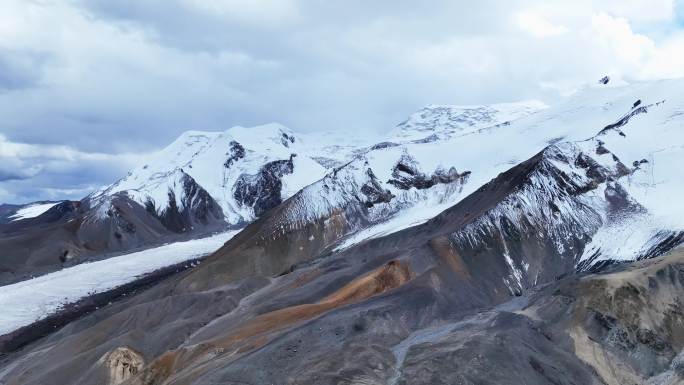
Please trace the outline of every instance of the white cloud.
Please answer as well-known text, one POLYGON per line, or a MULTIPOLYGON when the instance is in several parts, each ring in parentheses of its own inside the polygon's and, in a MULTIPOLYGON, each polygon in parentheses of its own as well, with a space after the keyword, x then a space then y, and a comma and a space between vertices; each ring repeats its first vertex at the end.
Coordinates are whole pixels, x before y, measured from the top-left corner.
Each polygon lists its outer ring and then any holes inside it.
POLYGON ((515 16, 517 26, 522 30, 536 37, 547 37, 561 35, 569 31, 567 27, 553 23, 542 16, 532 11, 523 10, 517 13, 515 16))
POLYGON ((627 19, 613 17, 606 14, 599 14, 592 17, 591 32, 591 38, 595 39, 601 49, 611 52, 615 58, 615 62, 633 68, 638 69, 656 50, 655 43, 648 37, 633 32, 627 19))
POLYGON ((284 0, 182 0, 184 3, 208 13, 215 14, 238 21, 259 24, 288 23, 296 21, 299 16, 298 7, 296 1, 284 0))
POLYGON ((641 73, 643 77, 648 79, 653 78, 675 78, 684 76, 684 34, 680 34, 669 39, 664 42, 651 54, 649 58, 643 66, 641 73))
POLYGON ((598 10, 604 12, 608 12, 616 16, 626 18, 635 22, 658 22, 669 21, 674 17, 675 11, 675 0, 604 0, 599 2, 598 10))

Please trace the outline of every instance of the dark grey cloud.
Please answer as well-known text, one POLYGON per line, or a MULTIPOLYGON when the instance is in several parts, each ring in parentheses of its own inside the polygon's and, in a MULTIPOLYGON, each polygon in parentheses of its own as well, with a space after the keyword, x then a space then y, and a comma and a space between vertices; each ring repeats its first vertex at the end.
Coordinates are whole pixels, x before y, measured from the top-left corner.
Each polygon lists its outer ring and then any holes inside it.
POLYGON ((111 154, 81 152, 71 147, 62 145, 41 145, 12 142, 0 134, 0 202, 14 202, 18 203, 49 199, 79 199, 100 186, 108 184, 125 174, 127 170, 139 163, 140 155, 128 154, 109 155, 111 154))
POLYGON ((0 48, 0 92, 4 91, 22 89, 33 87, 38 85, 41 79, 43 66, 48 62, 49 55, 37 52, 6 49, 0 48))
POLYGON ((31 178, 36 175, 30 170, 18 169, 20 170, 4 168, 6 167, 0 165, 0 182, 12 181, 13 180, 22 180, 31 178))

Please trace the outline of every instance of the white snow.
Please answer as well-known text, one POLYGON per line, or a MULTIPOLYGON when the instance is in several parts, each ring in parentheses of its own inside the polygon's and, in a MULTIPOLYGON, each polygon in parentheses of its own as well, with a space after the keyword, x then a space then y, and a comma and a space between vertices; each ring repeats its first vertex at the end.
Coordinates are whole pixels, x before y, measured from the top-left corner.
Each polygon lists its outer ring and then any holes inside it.
POLYGON ((24 219, 37 217, 47 211, 51 208, 60 202, 52 202, 54 203, 37 204, 33 204, 23 207, 15 212, 16 213, 9 217, 12 221, 16 221, 24 219))
POLYGON ((162 268, 206 255, 216 250, 235 235, 239 231, 229 231, 205 238, 175 243, 94 262, 81 264, 22 282, 0 287, 0 335, 6 334, 53 314, 65 305, 70 304, 90 295, 107 291, 133 281, 138 277, 162 268))
POLYGON ((512 295, 515 295, 516 291, 512 287, 512 281, 515 281, 516 287, 521 292, 523 289, 523 272, 518 268, 513 260, 510 255, 508 248, 506 244, 505 239, 501 239, 505 249, 503 255, 511 273, 508 277, 503 279, 505 283, 511 292, 512 295))
POLYGON ((388 219, 377 224, 359 231, 346 238, 335 247, 337 251, 347 248, 368 239, 377 238, 386 235, 411 227, 419 225, 436 216, 443 211, 454 205, 454 201, 436 201, 437 194, 434 194, 425 200, 417 202, 414 206, 411 206, 401 211, 388 219))
POLYGON ((523 117, 537 114, 547 106, 535 101, 487 106, 441 106, 431 105, 416 113, 390 133, 390 138, 394 137, 403 143, 398 145, 366 152, 344 167, 302 191, 301 204, 291 215, 291 220, 308 220, 324 216, 336 209, 356 200, 362 185, 368 182, 368 170, 372 171, 381 185, 395 196, 390 202, 377 205, 370 209, 371 226, 350 234, 337 246, 338 250, 370 238, 381 236, 423 223, 453 205, 502 172, 539 151, 544 145, 533 143, 515 147, 509 146, 507 141, 497 138, 512 136, 517 143, 521 141, 514 132, 517 122, 523 117), (401 158, 413 159, 422 173, 430 177, 438 169, 447 170, 454 166, 458 172, 472 171, 464 184, 438 184, 428 189, 415 189, 403 190, 386 182, 391 179, 394 167, 401 158), (430 133, 438 133, 440 138, 427 142, 411 140, 426 138, 430 133))
POLYGON ((436 135, 442 139, 453 135, 466 133, 485 128, 509 123, 523 117, 548 108, 543 102, 536 100, 529 100, 520 102, 483 105, 456 106, 452 105, 428 105, 413 114, 405 121, 399 124, 389 135, 390 140, 419 140, 431 135, 436 135))
MULTIPOLYGON (((647 237, 662 230, 677 231, 684 229, 684 206, 672 201, 684 188, 684 93, 684 79, 589 87, 551 108, 535 101, 484 106, 429 105, 412 115, 387 135, 385 141, 395 142, 384 148, 368 149, 369 138, 342 134, 300 135, 277 123, 251 128, 235 127, 221 133, 188 132, 142 167, 100 193, 103 198, 118 191, 125 191, 141 203, 151 198, 159 210, 166 207, 169 189, 176 191, 175 175, 182 170, 196 180, 221 205, 228 222, 251 221, 255 216, 252 207, 241 207, 233 197, 234 183, 243 174, 255 174, 268 161, 287 159, 296 152, 294 173, 283 176, 282 198, 294 196, 293 204, 288 205, 287 223, 280 225, 297 227, 308 221, 324 217, 364 201, 362 187, 374 181, 394 196, 389 203, 377 203, 367 210, 367 218, 354 224, 337 248, 343 248, 366 239, 387 234, 425 222, 443 210, 454 205, 501 173, 530 158, 550 144, 557 143, 566 151, 584 151, 604 167, 614 167, 613 153, 628 168, 643 159, 634 173, 619 180, 633 200, 649 214, 647 237), (449 184, 438 184, 430 188, 403 190, 388 182, 393 178, 393 168, 400 159, 412 159, 420 172, 429 177, 438 170, 454 168, 460 173, 470 171, 467 180, 449 184), (223 166, 232 140, 245 146, 246 156, 227 168, 223 166), (625 125, 599 134, 603 128, 627 116, 631 118, 625 125), (612 153, 600 156, 595 150, 600 143, 612 153), (641 106, 632 107, 638 99, 641 106), (284 136, 295 141, 283 141, 284 136)), ((606 234, 623 234, 631 218, 616 223, 605 216, 582 217, 589 211, 559 199, 560 218, 583 224, 590 232, 597 231, 596 240, 606 234)), ((606 208, 605 188, 601 187, 583 198, 582 204, 599 213, 606 208)), ((548 207, 534 207, 540 196, 532 191, 521 197, 533 212, 553 219, 548 207)), ((559 162, 557 166, 580 181, 584 179, 577 168, 559 162)), ((561 240, 568 236, 567 229, 555 234, 560 253, 564 252, 561 240)), ((612 249, 624 255, 640 254, 621 247, 612 249)), ((542 179, 533 182, 543 191, 548 181, 542 179)), ((633 240, 629 244, 642 250, 645 244, 633 240)), ((506 213, 500 211, 487 220, 506 213)))
POLYGON ((652 215, 647 213, 640 213, 608 221, 599 229, 586 246, 580 258, 580 262, 589 259, 598 252, 601 256, 595 262, 607 259, 621 261, 629 261, 639 259, 651 247, 656 246, 658 241, 662 241, 670 233, 665 230, 665 226, 652 215))
MULTIPOLYGON (((582 216, 586 208, 565 206, 569 203, 560 201, 560 217, 582 223, 591 231, 600 230, 595 238, 631 239, 618 248, 604 248, 605 258, 612 258, 606 250, 610 249, 630 260, 650 245, 661 230, 684 231, 684 206, 675 200, 684 188, 684 93, 684 80, 667 80, 606 87, 591 87, 581 91, 554 107, 544 108, 538 105, 522 103, 517 105, 520 111, 510 110, 500 114, 497 106, 429 106, 413 115, 390 134, 402 141, 401 145, 370 151, 324 180, 304 189, 304 203, 293 213, 293 217, 306 218, 322 216, 353 201, 359 195, 360 187, 368 181, 367 171, 371 170, 383 187, 396 196, 391 202, 378 204, 370 209, 371 226, 349 234, 337 248, 344 248, 366 239, 383 235, 422 223, 443 209, 454 205, 499 174, 528 159, 552 143, 570 143, 562 151, 583 151, 604 167, 615 168, 613 154, 626 166, 633 169, 635 161, 647 160, 633 174, 618 179, 631 198, 649 214, 648 227, 638 231, 639 237, 627 227, 643 223, 638 217, 633 224, 630 217, 618 223, 604 216, 588 218, 582 216), (440 185, 426 190, 400 190, 387 182, 392 176, 392 168, 402 156, 410 156, 427 176, 439 168, 455 167, 459 172, 470 171, 467 182, 455 190, 440 190, 440 185), (602 129, 628 115, 630 120, 623 126, 600 133, 602 129), (595 151, 600 143, 612 153, 600 155, 595 151), (440 134, 428 141, 412 141, 432 134, 440 134), (642 101, 636 109, 632 106, 637 100, 642 101)), ((604 189, 600 188, 584 197, 583 204, 598 212, 606 211, 604 189)), ((585 178, 577 173, 583 171, 559 162, 557 166, 576 178, 585 178)), ((534 193, 524 198, 535 212, 548 211, 545 207, 533 208, 538 198, 534 193)), ((540 180, 535 182, 542 190, 548 181, 540 180)), ((560 237, 568 236, 562 232, 554 235, 560 237)))
POLYGON ((150 157, 145 164, 133 170, 124 178, 92 195, 96 202, 102 202, 115 193, 124 192, 142 205, 151 200, 159 214, 168 207, 169 191, 174 193, 178 207, 182 208, 183 189, 179 179, 185 174, 190 176, 213 197, 222 209, 227 222, 233 224, 256 219, 253 208, 240 205, 234 198, 234 186, 242 175, 256 175, 266 163, 278 160, 288 160, 293 153, 294 173, 284 175, 281 196, 285 200, 305 186, 322 178, 329 169, 313 159, 324 156, 335 164, 341 164, 351 157, 352 148, 361 143, 358 139, 350 138, 346 142, 338 136, 328 138, 320 134, 309 138, 279 124, 273 123, 249 128, 237 126, 221 132, 187 131, 166 148, 150 157), (234 141, 244 148, 244 157, 227 162, 232 156, 231 147, 234 141))

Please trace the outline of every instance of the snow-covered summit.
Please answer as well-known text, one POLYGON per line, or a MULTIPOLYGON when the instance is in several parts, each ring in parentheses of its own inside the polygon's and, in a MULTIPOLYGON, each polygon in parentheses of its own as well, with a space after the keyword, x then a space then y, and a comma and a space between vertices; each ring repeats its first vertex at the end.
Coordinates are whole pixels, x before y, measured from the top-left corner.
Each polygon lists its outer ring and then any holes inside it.
POLYGON ((517 119, 548 108, 543 102, 534 100, 520 102, 485 105, 470 105, 466 106, 430 104, 426 106, 409 116, 407 120, 399 124, 390 134, 390 138, 394 140, 419 140, 428 138, 434 134, 433 138, 444 138, 456 134, 461 134, 475 131, 479 129, 508 124, 517 119))
POLYGON ((167 147, 150 157, 145 164, 129 172, 127 176, 92 195, 95 202, 118 193, 124 193, 161 217, 172 206, 183 207, 191 185, 206 192, 218 204, 229 225, 253 220, 259 211, 278 203, 303 187, 321 178, 327 169, 307 155, 300 136, 286 127, 273 123, 255 127, 234 127, 222 132, 187 131, 167 147))
MULTIPOLYGON (((237 126, 221 132, 186 131, 167 147, 150 157, 145 164, 131 171, 126 177, 90 196, 92 202, 99 205, 115 194, 124 194, 146 208, 160 218, 174 210, 185 216, 192 215, 182 211, 210 211, 213 202, 204 200, 203 206, 190 210, 188 206, 199 199, 197 192, 208 195, 220 208, 227 224, 238 224, 251 221, 261 213, 293 195, 304 187, 322 179, 330 171, 356 159, 365 159, 365 153, 384 148, 383 143, 390 143, 375 137, 352 136, 341 133, 322 133, 300 134, 276 122, 254 127, 237 126)), ((447 106, 431 105, 414 114, 396 128, 385 140, 412 141, 436 134, 443 140, 458 132, 464 132, 504 124, 537 111, 545 107, 541 102, 527 101, 487 106, 447 106)), ((106 204, 96 212, 107 212, 106 204)))
POLYGON ((544 151, 565 160, 545 163, 526 190, 529 194, 506 198, 515 205, 497 207, 487 216, 492 222, 483 226, 495 227, 504 220, 510 221, 522 214, 530 217, 522 222, 535 223, 542 229, 559 226, 552 246, 560 250, 567 248, 563 234, 582 234, 586 247, 574 246, 572 258, 583 267, 605 260, 642 258, 677 244, 684 238, 684 215, 681 205, 673 205, 670 200, 684 188, 682 173, 677 167, 684 162, 684 100, 681 96, 684 79, 607 87, 586 88, 556 106, 544 109, 518 108, 500 109, 501 114, 492 116, 490 107, 474 107, 467 109, 470 115, 448 114, 456 108, 435 107, 423 114, 414 115, 398 128, 412 138, 432 132, 446 132, 429 140, 402 140, 371 148, 346 165, 306 188, 292 200, 286 212, 288 222, 309 221, 345 213, 349 227, 339 231, 344 236, 343 246, 403 229, 424 222, 476 192, 499 175, 544 151), (546 192, 547 186, 555 185, 554 189, 566 189, 573 179, 586 185, 579 196, 568 196, 563 190, 546 192), (543 174, 549 168, 567 182, 553 181, 543 174), (572 218, 585 218, 588 211, 595 218, 590 222, 572 218), (602 167, 611 170, 620 165, 620 170, 607 173, 599 172, 602 167), (565 227, 569 218, 574 220, 574 226, 565 227))

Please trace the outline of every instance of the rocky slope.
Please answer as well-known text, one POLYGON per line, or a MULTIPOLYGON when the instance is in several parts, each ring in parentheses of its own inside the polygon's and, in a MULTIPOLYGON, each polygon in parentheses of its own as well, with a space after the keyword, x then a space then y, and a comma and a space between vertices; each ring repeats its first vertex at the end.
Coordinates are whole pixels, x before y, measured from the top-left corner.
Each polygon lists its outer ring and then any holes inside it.
MULTIPOLYGON (((681 251, 683 207, 666 199, 681 191, 683 180, 676 166, 684 161, 682 80, 586 89, 560 105, 501 124, 482 118, 482 126, 450 124, 442 136, 433 136, 445 119, 420 116, 427 123, 418 130, 426 138, 389 141, 362 151, 292 196, 257 214, 254 203, 270 201, 248 177, 235 191, 250 192, 246 212, 259 217, 198 266, 93 312, 22 348, 7 343, 0 367, 0 379, 7 384, 216 384, 551 384, 672 384, 680 382, 681 323, 681 251), (615 263, 650 258, 670 252, 665 257, 627 264, 615 263)), ((286 177, 301 155, 281 159, 254 178, 286 177)), ((227 218, 233 201, 217 199, 199 174, 186 173, 207 191, 227 218)), ((124 194, 132 201, 152 201, 155 214, 166 196, 124 194)), ((148 190, 116 187, 96 196, 118 196, 121 192, 148 190)), ((443 109, 433 109, 450 122, 460 122, 443 109)))

